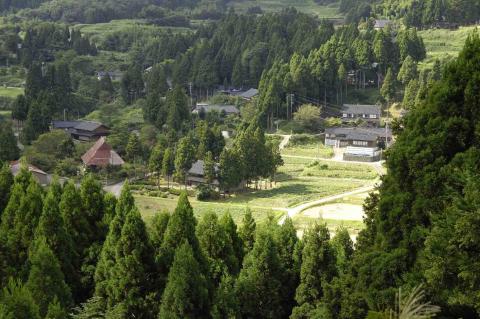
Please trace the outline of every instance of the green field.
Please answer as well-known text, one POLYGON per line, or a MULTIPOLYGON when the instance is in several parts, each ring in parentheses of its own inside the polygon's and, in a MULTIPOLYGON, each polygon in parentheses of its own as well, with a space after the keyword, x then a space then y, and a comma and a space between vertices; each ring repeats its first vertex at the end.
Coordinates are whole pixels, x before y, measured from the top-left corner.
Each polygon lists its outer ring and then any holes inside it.
POLYGON ((74 26, 75 29, 80 30, 84 34, 89 36, 94 42, 99 43, 103 41, 108 34, 129 29, 136 28, 140 31, 145 32, 163 30, 170 30, 173 32, 184 32, 191 31, 191 29, 182 27, 163 27, 152 25, 146 24, 145 20, 137 19, 126 19, 122 20, 113 20, 107 23, 87 24, 79 24, 74 26))
MULTIPOLYGON (((200 202, 191 196, 190 200, 197 216, 207 211, 211 211, 221 214, 229 210, 236 222, 240 222, 246 207, 251 209, 256 219, 260 221, 265 220, 269 214, 274 214, 277 219, 284 214, 288 208, 307 202, 333 195, 353 190, 360 187, 373 184, 377 176, 375 172, 369 165, 328 162, 330 173, 316 176, 309 176, 305 173, 312 169, 312 159, 284 157, 284 166, 279 168, 276 185, 270 188, 270 183, 262 183, 262 189, 245 191, 219 200, 207 202, 200 202)), ((146 219, 163 210, 173 211, 177 202, 177 197, 171 195, 167 198, 153 197, 137 194, 136 199, 138 207, 146 219)))
POLYGON ((24 90, 23 88, 9 87, 1 87, 0 85, 0 96, 9 98, 14 99, 18 96, 22 94, 23 94, 24 90))
POLYGON ((316 4, 314 0, 247 0, 245 1, 238 1, 230 2, 229 6, 233 7, 237 12, 245 12, 248 8, 252 7, 257 6, 261 7, 265 12, 275 12, 280 11, 285 8, 291 7, 295 7, 299 11, 306 13, 312 14, 320 17, 327 18, 338 18, 342 16, 338 11, 338 3, 334 3, 328 6, 320 5, 316 4))
MULTIPOLYGON (((228 211, 236 223, 239 224, 243 217, 247 205, 230 204, 223 202, 200 202, 191 197, 189 200, 194 210, 194 214, 198 217, 207 212, 214 212, 221 215, 228 211)), ((178 199, 176 198, 160 198, 136 195, 135 198, 137 206, 146 220, 150 219, 156 213, 166 210, 172 212, 176 207, 178 199)), ((286 212, 282 211, 274 211, 274 210, 262 207, 249 206, 252 211, 253 216, 257 222, 263 222, 272 214, 277 220, 286 212)))
POLYGON ((419 35, 423 38, 427 53, 427 57, 425 61, 420 64, 424 67, 432 65, 435 59, 447 59, 456 57, 460 50, 463 48, 466 38, 475 30, 476 26, 470 26, 466 27, 461 27, 457 30, 433 29, 419 31, 419 35))
POLYGON ((325 147, 323 143, 320 142, 316 144, 311 144, 300 146, 287 147, 281 151, 282 155, 299 156, 311 157, 318 158, 330 158, 334 155, 333 148, 325 147))

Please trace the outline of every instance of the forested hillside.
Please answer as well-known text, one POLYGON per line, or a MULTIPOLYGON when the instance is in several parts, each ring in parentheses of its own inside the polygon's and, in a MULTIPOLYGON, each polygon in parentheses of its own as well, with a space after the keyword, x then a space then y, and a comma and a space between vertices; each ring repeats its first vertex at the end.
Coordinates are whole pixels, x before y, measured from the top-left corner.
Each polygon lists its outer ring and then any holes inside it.
POLYGON ((446 22, 464 24, 471 24, 477 22, 480 17, 480 4, 479 0, 455 1, 429 0, 425 1, 410 0, 406 1, 392 0, 369 0, 365 1, 345 0, 340 0, 340 12, 344 13, 347 21, 358 21, 359 19, 371 16, 376 16, 392 19, 402 19, 405 24, 409 26, 414 26, 422 28, 427 28, 438 25, 438 23, 446 22))

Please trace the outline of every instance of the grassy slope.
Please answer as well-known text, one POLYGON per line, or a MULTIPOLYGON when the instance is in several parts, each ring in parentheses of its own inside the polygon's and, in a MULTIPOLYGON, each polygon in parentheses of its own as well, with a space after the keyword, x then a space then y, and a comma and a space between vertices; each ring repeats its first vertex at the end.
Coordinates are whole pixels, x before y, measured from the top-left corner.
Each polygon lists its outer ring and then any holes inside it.
MULTIPOLYGON (((371 170, 368 165, 354 165, 357 175, 353 179, 351 172, 353 165, 340 163, 328 163, 331 174, 319 174, 315 176, 306 176, 307 165, 311 163, 312 159, 292 158, 284 158, 285 164, 279 169, 277 185, 273 188, 247 192, 213 202, 199 202, 192 198, 190 200, 197 216, 207 211, 213 211, 219 214, 229 211, 237 222, 241 221, 244 210, 247 206, 251 208, 256 219, 260 221, 265 220, 270 213, 278 217, 285 213, 285 208, 295 206, 299 204, 324 197, 352 190, 374 182, 371 170), (343 172, 342 168, 350 168, 343 172)), ((144 196, 136 196, 136 200, 140 210, 145 218, 149 218, 154 214, 162 210, 173 211, 176 205, 176 198, 160 198, 144 196)))
POLYGON ((314 0, 248 0, 244 1, 232 1, 228 5, 234 7, 237 12, 244 12, 250 7, 256 6, 260 6, 265 12, 270 12, 279 11, 285 8, 290 7, 294 7, 299 11, 315 15, 320 17, 327 18, 337 18, 342 16, 338 12, 338 3, 336 3, 326 6, 319 5, 314 2, 314 0))
POLYGON ((457 30, 434 29, 418 31, 423 39, 427 52, 427 59, 422 64, 422 66, 427 66, 432 65, 435 59, 447 59, 456 57, 459 52, 463 47, 467 36, 472 33, 476 27, 474 26, 470 26, 468 27, 462 27, 457 30))
POLYGON ((0 96, 9 98, 14 99, 19 95, 23 94, 23 88, 5 87, 1 87, 0 85, 0 96))

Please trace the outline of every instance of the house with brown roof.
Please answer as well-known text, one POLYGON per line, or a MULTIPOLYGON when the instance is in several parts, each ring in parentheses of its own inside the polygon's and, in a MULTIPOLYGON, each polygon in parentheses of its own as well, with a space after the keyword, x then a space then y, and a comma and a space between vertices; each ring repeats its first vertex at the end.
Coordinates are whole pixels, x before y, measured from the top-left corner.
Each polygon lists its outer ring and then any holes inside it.
POLYGON ((105 167, 110 165, 113 166, 120 166, 124 164, 123 159, 114 151, 110 145, 106 143, 105 137, 101 137, 81 158, 85 166, 92 167, 105 167))

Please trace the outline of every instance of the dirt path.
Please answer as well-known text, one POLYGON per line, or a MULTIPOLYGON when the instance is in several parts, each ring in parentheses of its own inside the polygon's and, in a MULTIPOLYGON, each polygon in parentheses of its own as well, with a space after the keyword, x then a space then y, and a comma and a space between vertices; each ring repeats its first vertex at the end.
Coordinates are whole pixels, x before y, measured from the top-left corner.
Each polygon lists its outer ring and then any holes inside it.
POLYGON ((124 184, 123 180, 122 182, 113 185, 105 186, 103 187, 104 191, 112 193, 116 198, 120 197, 120 194, 124 184))
POLYGON ((287 214, 280 219, 279 224, 281 225, 285 222, 287 215, 291 218, 305 210, 309 208, 317 206, 336 200, 340 199, 344 197, 350 196, 363 193, 368 192, 374 189, 375 185, 370 185, 368 186, 362 187, 355 190, 331 196, 325 197, 321 199, 302 204, 292 208, 288 208, 287 214))
POLYGON ((292 135, 279 135, 283 137, 283 139, 279 145, 279 149, 281 150, 285 148, 289 142, 290 139, 292 135))

